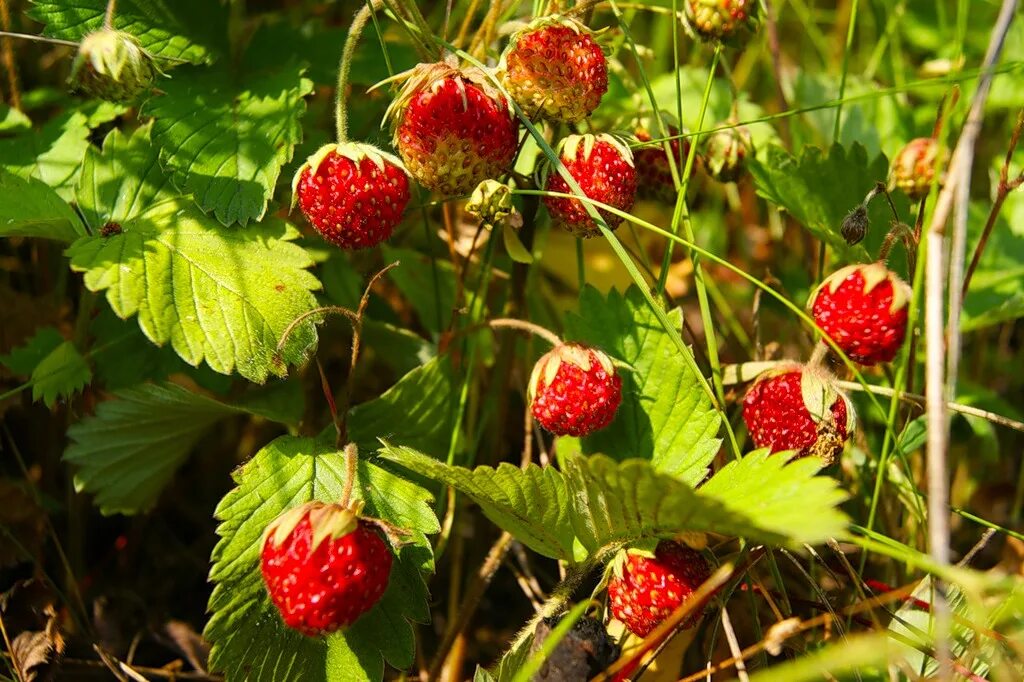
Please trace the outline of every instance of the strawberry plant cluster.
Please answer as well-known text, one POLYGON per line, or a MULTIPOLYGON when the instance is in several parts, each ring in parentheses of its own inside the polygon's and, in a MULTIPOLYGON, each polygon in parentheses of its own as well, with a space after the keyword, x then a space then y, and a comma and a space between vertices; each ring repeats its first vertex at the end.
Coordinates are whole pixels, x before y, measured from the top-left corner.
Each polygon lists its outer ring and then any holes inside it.
POLYGON ((1024 17, 1013 2, 818 3, 717 0, 562 2, 0 0, 0 593, 3 680, 172 679, 278 682, 607 680, 1024 679, 1024 283, 1024 160, 1017 148, 1024 128, 1024 17))

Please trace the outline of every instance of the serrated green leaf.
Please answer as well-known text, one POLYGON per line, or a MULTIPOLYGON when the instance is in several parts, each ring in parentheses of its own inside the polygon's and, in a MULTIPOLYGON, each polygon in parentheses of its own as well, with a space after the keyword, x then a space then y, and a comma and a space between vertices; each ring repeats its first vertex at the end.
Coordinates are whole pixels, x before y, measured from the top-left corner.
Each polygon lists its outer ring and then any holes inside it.
MULTIPOLYGON (((223 4, 201 0, 121 0, 117 3, 113 27, 133 34, 145 49, 154 55, 197 63, 211 61, 226 42, 226 13, 223 4)), ((28 15, 45 25, 44 35, 77 41, 85 35, 102 27, 108 0, 34 0, 28 15)))
MULTIPOLYGON (((301 117, 305 109, 304 97, 312 91, 312 82, 302 76, 304 67, 294 62, 257 64, 251 59, 235 70, 228 64, 211 67, 183 67, 175 71, 174 78, 161 85, 165 95, 148 101, 143 113, 154 117, 152 140, 160 149, 160 159, 180 191, 194 195, 200 206, 226 225, 262 219, 283 165, 291 159, 295 145, 301 140, 301 117)), ((249 49, 249 54, 274 53, 278 46, 254 44, 249 49)))
POLYGON ((0 237, 16 236, 45 238, 69 242, 86 233, 81 221, 75 212, 56 192, 40 180, 22 177, 0 170, 0 237))
POLYGON ((208 606, 212 614, 204 633, 212 645, 210 669, 223 672, 231 679, 272 682, 346 680, 379 680, 383 672, 383 661, 402 669, 414 663, 413 633, 409 621, 422 621, 429 615, 423 574, 432 571, 432 555, 424 534, 437 532, 439 525, 430 508, 430 493, 360 457, 355 493, 366 501, 365 513, 413 531, 411 544, 403 546, 393 567, 388 589, 380 603, 347 630, 325 638, 305 637, 285 627, 266 594, 259 570, 260 543, 265 526, 284 510, 312 499, 335 501, 340 497, 344 481, 344 457, 326 442, 307 438, 281 437, 271 443, 233 475, 238 486, 222 500, 215 514, 221 522, 210 578, 216 584, 208 606))
POLYGON ((67 399, 92 381, 92 372, 88 364, 72 343, 65 340, 54 327, 46 327, 39 330, 25 345, 14 350, 8 356, 0 356, 0 363, 16 374, 29 375, 34 401, 42 400, 48 408, 52 408, 59 399, 67 399))
POLYGON ((379 438, 410 447, 438 458, 444 458, 448 451, 456 410, 456 394, 454 373, 449 356, 440 356, 407 374, 391 388, 376 399, 356 406, 350 410, 347 420, 350 441, 356 443, 365 454, 376 452, 380 447, 379 438))
MULTIPOLYGON (((889 229, 892 214, 884 197, 878 197, 870 204, 868 212, 871 224, 866 240, 854 246, 847 245, 839 230, 846 215, 858 205, 877 182, 886 182, 888 174, 888 161, 882 154, 870 160, 863 146, 855 143, 847 149, 836 143, 826 154, 817 147, 806 146, 798 159, 776 145, 759 152, 757 159, 750 160, 749 168, 759 195, 787 211, 817 238, 823 240, 845 260, 851 262, 864 262, 872 260, 889 229)), ((900 192, 891 195, 902 221, 913 224, 908 201, 900 192)))
POLYGON ((159 345, 169 342, 180 357, 193 366, 203 361, 216 371, 226 375, 236 371, 251 381, 262 382, 271 374, 284 376, 288 364, 301 361, 317 337, 312 318, 295 328, 277 361, 274 350, 288 324, 317 304, 311 291, 319 288, 319 282, 306 270, 313 262, 302 248, 291 243, 298 233, 280 220, 270 220, 246 230, 224 230, 185 198, 173 197, 154 163, 156 152, 146 144, 147 129, 142 128, 127 139, 115 132, 110 135, 101 153, 92 149, 78 194, 93 225, 119 222, 121 233, 83 237, 68 248, 72 269, 85 273, 84 282, 91 291, 106 291, 111 308, 123 319, 138 313, 140 327, 149 339, 159 345), (128 166, 140 172, 120 174, 128 166))
POLYGON ((36 178, 50 187, 65 201, 72 201, 83 158, 89 146, 88 139, 89 132, 86 116, 79 112, 68 112, 54 117, 41 128, 10 138, 0 139, 0 168, 23 178, 36 178))
POLYGON ((814 476, 820 467, 816 461, 802 460, 786 467, 784 458, 770 458, 765 451, 756 452, 724 469, 699 491, 677 478, 656 471, 648 461, 635 459, 617 462, 601 454, 589 457, 574 455, 564 458, 564 472, 532 465, 523 470, 506 463, 494 468, 481 466, 473 470, 448 465, 405 447, 385 446, 381 455, 416 473, 446 483, 476 502, 490 520, 538 553, 562 560, 580 562, 593 557, 603 558, 616 548, 648 538, 673 536, 683 531, 699 531, 746 537, 758 542, 799 546, 842 534, 848 519, 835 507, 846 497, 832 479, 814 476))
POLYGON ((104 514, 135 514, 151 508, 156 502, 161 491, 204 433, 217 421, 243 410, 201 395, 174 384, 144 384, 133 388, 116 392, 113 399, 99 404, 95 414, 69 427, 68 434, 70 444, 64 454, 64 460, 76 468, 75 479, 76 490, 95 494, 95 503, 104 514))
POLYGON ((42 327, 25 344, 12 350, 8 355, 0 356, 0 364, 2 364, 15 374, 29 376, 43 359, 59 346, 65 339, 55 327, 42 327))
POLYGON ((22 112, 5 104, 0 103, 0 133, 19 132, 31 128, 31 120, 22 112))
MULTIPOLYGON (((623 400, 612 423, 607 427, 579 441, 584 454, 602 453, 619 460, 631 458, 649 459, 656 470, 672 474, 694 486, 705 477, 709 465, 719 448, 720 417, 692 371, 652 312, 639 289, 633 286, 623 295, 614 289, 606 297, 588 285, 581 293, 578 313, 568 315, 566 321, 567 337, 596 347, 632 367, 632 371, 619 370, 623 385, 623 400)), ((669 314, 674 326, 681 329, 683 315, 678 309, 669 314)))

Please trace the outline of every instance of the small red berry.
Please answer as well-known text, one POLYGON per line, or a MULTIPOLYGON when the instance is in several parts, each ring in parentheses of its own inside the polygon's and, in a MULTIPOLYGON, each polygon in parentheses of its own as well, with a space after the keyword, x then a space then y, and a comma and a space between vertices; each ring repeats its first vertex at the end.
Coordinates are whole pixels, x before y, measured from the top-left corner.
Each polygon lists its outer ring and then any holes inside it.
POLYGON ((854 410, 847 397, 837 390, 829 379, 815 370, 796 363, 786 363, 775 369, 762 373, 747 391, 743 401, 743 417, 752 440, 758 448, 770 448, 771 452, 796 451, 797 457, 816 456, 826 465, 833 463, 838 457, 854 427, 854 410))
MULTIPOLYGON (((608 591, 611 614, 639 637, 645 637, 659 625, 710 577, 710 566, 701 553, 676 542, 663 541, 658 544, 653 557, 633 550, 628 551, 624 563, 608 583, 608 591)), ((685 622, 684 627, 693 627, 704 612, 698 609, 685 622)))
POLYGON ((372 247, 388 239, 401 219, 410 197, 408 178, 399 160, 369 145, 347 143, 326 145, 309 157, 295 175, 293 193, 307 219, 324 239, 342 248, 351 250, 372 247))
POLYGON ((482 181, 495 178, 510 171, 518 144, 518 124, 511 112, 504 97, 493 88, 482 74, 472 70, 459 70, 446 62, 435 64, 422 64, 411 71, 401 92, 389 109, 388 116, 393 119, 395 144, 410 173, 421 185, 446 197, 468 194, 482 181))
MULTIPOLYGON (((676 190, 671 171, 670 161, 661 142, 639 147, 633 151, 634 163, 637 174, 637 194, 640 198, 657 200, 667 203, 674 203, 676 199, 676 190)), ((681 133, 677 126, 666 124, 662 128, 667 136, 673 137, 669 146, 681 180, 691 145, 689 139, 676 137, 681 133)), ((642 142, 647 142, 653 139, 651 129, 646 125, 642 125, 635 130, 635 137, 642 142)), ((694 168, 699 160, 697 156, 694 168)))
POLYGON ((607 67, 605 55, 588 28, 574 19, 544 17, 533 22, 513 36, 502 58, 502 75, 505 86, 511 96, 528 116, 539 116, 550 120, 572 123, 584 119, 596 109, 608 87, 607 67))
POLYGON ((906 144, 893 159, 890 171, 891 182, 914 202, 926 197, 936 180, 937 166, 945 161, 947 154, 938 141, 932 138, 916 138, 906 144))
MULTIPOLYGON (((611 135, 595 135, 570 135, 563 139, 558 150, 561 163, 575 180, 585 196, 628 213, 633 206, 637 189, 637 176, 630 148, 611 135)), ((579 237, 592 237, 600 234, 600 230, 581 201, 564 197, 545 197, 544 202, 555 222, 579 237)), ((560 173, 553 169, 548 173, 546 191, 571 194, 572 190, 560 173)), ((598 210, 610 229, 615 229, 623 219, 603 209, 598 210)))
POLYGON ((272 603, 277 607, 286 625, 309 636, 327 634, 352 624, 379 601, 387 588, 393 557, 388 545, 371 523, 359 519, 356 512, 336 504, 327 504, 313 501, 285 512, 272 522, 267 530, 261 554, 262 574, 272 603))
POLYGON ((575 343, 558 345, 542 357, 533 368, 528 391, 533 416, 542 427, 557 435, 585 436, 608 425, 613 419, 621 401, 621 379, 617 374, 610 358, 599 350, 575 343))
POLYGON ((850 358, 863 365, 871 366, 881 362, 889 362, 895 357, 905 338, 908 314, 907 307, 913 292, 905 282, 881 263, 849 265, 837 271, 823 281, 811 298, 811 310, 815 321, 850 358))

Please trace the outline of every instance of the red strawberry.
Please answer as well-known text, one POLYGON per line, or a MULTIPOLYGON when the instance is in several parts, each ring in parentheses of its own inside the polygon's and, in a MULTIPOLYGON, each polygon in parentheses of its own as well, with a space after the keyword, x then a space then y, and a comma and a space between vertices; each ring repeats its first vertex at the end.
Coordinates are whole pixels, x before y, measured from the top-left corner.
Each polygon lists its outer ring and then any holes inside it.
POLYGON ((907 143, 893 159, 890 174, 893 184, 904 192, 912 200, 916 201, 926 197, 936 179, 937 166, 945 161, 946 153, 938 141, 932 138, 916 138, 907 143))
POLYGON ((387 587, 393 559, 389 546, 370 522, 358 518, 357 511, 338 505, 312 501, 285 512, 272 522, 266 532, 261 554, 261 570, 272 602, 278 609, 286 625, 310 636, 326 634, 350 625, 379 601, 387 587))
POLYGON ((686 0, 684 7, 689 25, 703 40, 733 42, 737 39, 743 38, 757 29, 759 0, 686 0))
POLYGON ((323 238, 344 249, 360 249, 374 246, 388 239, 401 219, 410 197, 408 177, 399 160, 369 145, 353 143, 327 144, 309 157, 296 174, 293 183, 293 194, 308 220, 323 238))
MULTIPOLYGON (((629 550, 622 565, 618 566, 607 587, 612 616, 624 623, 631 632, 639 637, 645 637, 659 625, 710 577, 710 567, 702 554, 676 542, 662 541, 657 546, 653 556, 634 550, 629 550)), ((704 613, 697 611, 685 621, 685 627, 692 627, 704 613)))
MULTIPOLYGON (((676 199, 676 189, 672 178, 670 162, 661 141, 637 148, 633 151, 634 161, 638 179, 637 188, 639 198, 658 200, 667 203, 674 203, 676 199)), ((681 130, 676 126, 664 122, 662 129, 665 135, 675 138, 669 143, 679 176, 681 179, 690 148, 690 139, 677 137, 681 130)), ((653 139, 651 130, 652 126, 643 123, 636 129, 635 136, 640 142, 647 142, 653 139)))
POLYGON ((601 351, 576 343, 558 345, 542 357, 534 367, 529 385, 528 395, 534 417, 543 428, 557 435, 585 436, 608 425, 613 419, 621 401, 621 379, 617 374, 610 358, 601 351))
POLYGON ((513 36, 502 58, 502 75, 505 88, 526 114, 569 123, 580 121, 588 116, 596 109, 608 87, 606 56, 588 28, 574 19, 550 17, 544 17, 534 21, 513 36))
POLYGON ((835 388, 831 381, 817 370, 797 363, 786 363, 759 375, 748 391, 743 400, 743 417, 754 444, 760 448, 767 447, 773 452, 793 450, 797 452, 797 457, 812 455, 821 459, 826 466, 833 463, 842 451, 845 442, 853 431, 855 416, 852 405, 846 397, 835 388))
MULTIPOLYGON (((637 177, 631 150, 622 141, 610 135, 596 135, 570 135, 563 139, 558 148, 561 163, 579 185, 585 196, 627 212, 633 207, 637 186, 637 177)), ((580 200, 560 197, 545 197, 544 201, 555 222, 580 237, 590 237, 599 235, 600 231, 580 200)), ((573 193, 568 184, 556 170, 550 169, 545 190, 554 192, 573 193)), ((610 229, 615 229, 623 219, 601 208, 600 213, 610 229)))
POLYGON ((410 173, 423 186, 447 197, 468 194, 483 180, 497 177, 511 170, 518 143, 517 137, 518 125, 505 100, 478 71, 458 69, 448 63, 421 64, 410 72, 399 96, 389 108, 388 115, 393 119, 395 144, 410 173))
POLYGON ((850 358, 863 365, 869 366, 882 362, 889 362, 895 357, 905 338, 908 314, 907 307, 912 295, 911 287, 880 262, 847 266, 837 271, 821 283, 811 298, 811 311, 816 322, 850 358))

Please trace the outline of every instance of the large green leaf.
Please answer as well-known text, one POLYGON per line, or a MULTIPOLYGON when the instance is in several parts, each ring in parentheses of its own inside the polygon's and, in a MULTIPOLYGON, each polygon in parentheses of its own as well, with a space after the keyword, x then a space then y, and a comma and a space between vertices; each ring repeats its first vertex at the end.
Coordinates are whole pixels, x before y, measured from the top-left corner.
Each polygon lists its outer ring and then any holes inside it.
POLYGON ((262 382, 271 374, 283 376, 289 363, 300 362, 317 337, 312 318, 295 329, 278 359, 274 348, 293 319, 315 307, 314 291, 320 284, 306 269, 312 261, 302 248, 289 242, 299 233, 280 220, 271 220, 247 230, 221 228, 186 198, 173 197, 154 164, 155 152, 145 141, 149 131, 140 128, 130 139, 111 132, 101 153, 91 150, 78 194, 88 219, 95 225, 117 222, 120 232, 83 237, 69 247, 72 269, 85 273, 85 284, 91 291, 106 291, 111 308, 123 319, 138 313, 140 326, 150 340, 161 345, 169 341, 179 356, 194 366, 205 360, 215 371, 226 374, 236 371, 251 381, 262 382), (119 173, 126 168, 138 169, 141 175, 119 173))
POLYGON ((361 457, 355 494, 366 501, 365 513, 413 531, 410 543, 399 549, 387 590, 380 603, 348 629, 325 638, 306 637, 286 628, 266 595, 259 569, 260 544, 265 527, 281 512, 309 500, 335 501, 340 497, 344 482, 344 457, 326 442, 305 438, 281 437, 264 448, 234 475, 238 486, 221 501, 216 513, 221 538, 214 551, 210 579, 216 584, 208 606, 212 614, 204 634, 211 643, 210 669, 224 672, 229 679, 275 682, 345 680, 380 680, 384 661, 401 670, 413 664, 415 651, 413 632, 409 621, 425 622, 429 616, 424 575, 433 571, 432 554, 425 534, 438 532, 439 525, 430 508, 430 493, 361 457))
MULTIPOLYGON (((856 246, 848 246, 839 231, 844 217, 859 204, 877 181, 887 181, 888 163, 883 154, 869 160, 865 148, 859 144, 853 144, 847 149, 836 143, 826 154, 817 147, 806 146, 798 159, 780 147, 771 146, 761 152, 749 165, 759 195, 788 212, 817 238, 824 241, 843 258, 850 261, 867 261, 872 259, 889 229, 892 214, 884 198, 878 197, 869 206, 871 228, 866 239, 856 246)), ((893 200, 903 222, 912 223, 908 200, 900 193, 893 193, 893 200)))
POLYGON ((81 221, 72 208, 52 189, 37 179, 20 177, 0 169, 0 237, 20 236, 25 237, 37 237, 69 242, 86 233, 81 221))
MULTIPOLYGON (((720 417, 692 371, 652 312, 639 289, 633 286, 624 295, 613 289, 606 298, 590 286, 581 292, 579 314, 566 316, 567 337, 595 346, 632 367, 632 371, 619 371, 623 381, 623 400, 611 425, 581 440, 583 453, 602 453, 619 460, 634 458, 649 459, 656 470, 672 474, 693 485, 702 480, 721 442, 716 436, 720 427, 720 417)), ((675 328, 682 329, 682 313, 677 310, 669 314, 675 328)))
POLYGON ((79 112, 67 112, 51 119, 41 128, 10 138, 0 139, 0 168, 23 178, 36 178, 52 188, 64 199, 70 201, 73 197, 83 159, 89 146, 88 140, 89 130, 86 116, 79 112))
POLYGON ((166 95, 148 101, 144 113, 154 117, 153 141, 160 149, 161 163, 171 172, 174 183, 182 191, 193 195, 203 209, 212 213, 225 225, 262 219, 282 166, 291 159, 295 145, 301 140, 301 116, 305 109, 304 96, 312 92, 312 82, 302 77, 304 67, 294 62, 267 59, 279 50, 277 45, 255 44, 248 49, 251 57, 236 68, 224 63, 213 67, 183 67, 175 71, 174 78, 161 86, 166 95))
MULTIPOLYGON (((154 55, 199 63, 212 60, 226 41, 226 12, 223 4, 206 0, 120 0, 115 7, 114 26, 135 36, 144 48, 154 55)), ((85 35, 102 27, 108 0, 33 0, 34 7, 29 11, 30 16, 45 25, 44 35, 76 41, 85 35)))
POLYGON ((682 531, 700 531, 741 536, 760 542, 798 546, 842 534, 848 520, 835 507, 846 497, 833 479, 815 476, 820 464, 808 458, 785 465, 786 460, 758 451, 722 470, 723 480, 709 490, 696 490, 678 478, 656 471, 648 461, 636 459, 617 462, 603 455, 564 457, 565 471, 531 465, 522 470, 504 462, 496 468, 480 466, 473 470, 449 465, 405 447, 386 446, 383 456, 414 472, 448 484, 477 503, 490 520, 542 555, 578 563, 592 557, 602 558, 624 545, 650 538, 674 536, 682 531))
POLYGON ((46 406, 52 408, 58 400, 69 398, 92 380, 92 372, 88 364, 72 343, 65 340, 54 327, 45 327, 37 332, 27 344, 13 351, 8 356, 0 356, 0 363, 17 374, 29 375, 34 401, 42 400, 46 406))
POLYGON ((114 398, 99 405, 94 416, 88 417, 70 427, 68 433, 70 443, 63 458, 76 468, 75 489, 95 495, 95 503, 104 514, 133 514, 147 510, 157 502, 160 492, 189 454, 198 440, 217 421, 243 410, 201 395, 174 384, 145 384, 114 393, 114 398))

